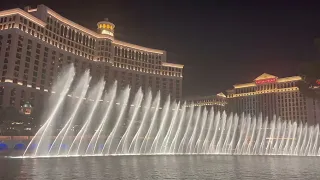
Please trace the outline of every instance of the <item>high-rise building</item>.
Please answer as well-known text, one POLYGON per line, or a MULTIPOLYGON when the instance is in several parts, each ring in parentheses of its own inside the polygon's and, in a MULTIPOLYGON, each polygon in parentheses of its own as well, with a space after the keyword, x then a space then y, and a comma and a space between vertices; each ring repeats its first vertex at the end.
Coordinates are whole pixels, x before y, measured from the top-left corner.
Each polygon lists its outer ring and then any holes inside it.
POLYGON ((304 97, 297 86, 297 83, 303 79, 299 76, 281 78, 265 73, 257 77, 253 82, 242 84, 238 84, 234 85, 234 89, 227 91, 228 105, 228 110, 239 113, 249 113, 252 115, 259 115, 260 112, 264 116, 271 118, 275 115, 279 117, 283 120, 287 120, 307 122, 310 124, 314 124, 319 123, 320 114, 319 113, 319 108, 315 99, 304 97))
POLYGON ((65 18, 44 5, 40 5, 33 9, 27 6, 24 10, 20 9, 14 9, 0 11, 0 76, 1 80, 0 85, 0 108, 11 107, 19 109, 24 105, 26 101, 29 101, 36 111, 41 105, 43 97, 50 94, 52 85, 54 79, 64 66, 73 63, 77 74, 80 74, 89 68, 93 79, 104 78, 107 86, 118 80, 118 86, 123 87, 129 84, 134 91, 141 87, 145 91, 148 87, 154 92, 161 90, 162 96, 164 97, 170 94, 172 99, 181 99, 182 92, 183 65, 170 63, 167 60, 166 51, 139 46, 115 39, 115 25, 106 19, 98 23, 97 31, 93 31, 65 18))

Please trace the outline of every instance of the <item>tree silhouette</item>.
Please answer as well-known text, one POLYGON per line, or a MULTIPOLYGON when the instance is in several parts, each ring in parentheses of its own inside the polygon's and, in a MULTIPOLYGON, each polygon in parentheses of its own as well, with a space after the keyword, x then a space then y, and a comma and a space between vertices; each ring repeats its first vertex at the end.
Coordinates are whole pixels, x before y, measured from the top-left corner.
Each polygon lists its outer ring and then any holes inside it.
POLYGON ((320 61, 315 61, 307 63, 306 63, 301 66, 300 71, 300 76, 304 77, 303 78, 303 80, 299 82, 298 83, 297 85, 301 93, 306 97, 320 99, 320 89, 318 90, 314 88, 317 86, 319 86, 319 84, 317 84, 317 82, 320 78, 320 61))

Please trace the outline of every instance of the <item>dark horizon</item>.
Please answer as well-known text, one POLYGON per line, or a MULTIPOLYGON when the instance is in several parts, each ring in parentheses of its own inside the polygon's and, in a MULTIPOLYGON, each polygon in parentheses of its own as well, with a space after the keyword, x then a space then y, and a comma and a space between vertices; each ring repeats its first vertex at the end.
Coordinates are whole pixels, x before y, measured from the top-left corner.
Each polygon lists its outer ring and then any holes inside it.
POLYGON ((91 1, 79 2, 74 0, 61 2, 32 0, 13 0, 2 3, 1 10, 29 6, 34 7, 40 4, 44 4, 65 17, 90 29, 95 30, 97 21, 107 18, 116 25, 114 36, 118 39, 143 46, 159 49, 167 51, 167 61, 175 63, 184 64, 183 97, 200 95, 204 96, 213 95, 231 88, 233 84, 250 82, 261 74, 266 73, 281 77, 298 75, 300 64, 320 59, 319 54, 314 43, 315 38, 320 36, 320 17, 319 6, 315 4, 295 3, 282 1, 263 3, 254 1, 236 2, 237 1, 201 3, 195 1, 171 2, 165 2, 161 1, 153 2, 143 0, 131 2, 119 1, 114 2, 98 1, 91 1))

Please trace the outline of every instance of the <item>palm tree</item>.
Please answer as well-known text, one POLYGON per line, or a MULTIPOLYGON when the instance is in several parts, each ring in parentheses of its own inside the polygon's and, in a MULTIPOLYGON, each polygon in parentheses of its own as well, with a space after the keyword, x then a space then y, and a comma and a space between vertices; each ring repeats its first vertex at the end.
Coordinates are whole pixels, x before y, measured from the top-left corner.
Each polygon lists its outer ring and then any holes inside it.
POLYGON ((297 84, 301 93, 306 97, 315 98, 320 100, 320 89, 316 89, 315 87, 320 85, 320 61, 315 61, 307 63, 306 63, 302 65, 300 70, 300 74, 303 78, 303 81, 301 81, 297 84))

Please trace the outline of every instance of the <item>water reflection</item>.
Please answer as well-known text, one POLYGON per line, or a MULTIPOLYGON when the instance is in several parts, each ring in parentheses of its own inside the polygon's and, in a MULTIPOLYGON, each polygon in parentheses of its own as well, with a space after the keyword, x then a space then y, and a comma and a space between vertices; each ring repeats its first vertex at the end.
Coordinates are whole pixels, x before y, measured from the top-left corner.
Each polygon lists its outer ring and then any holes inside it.
POLYGON ((0 164, 4 166, 0 170, 0 179, 67 179, 128 179, 132 180, 145 179, 320 179, 320 173, 318 170, 320 163, 319 158, 309 157, 296 157, 256 156, 119 156, 117 157, 84 157, 62 158, 15 159, 8 159, 4 158, 0 159, 0 164))

